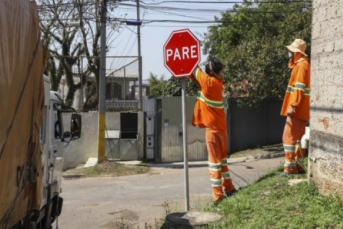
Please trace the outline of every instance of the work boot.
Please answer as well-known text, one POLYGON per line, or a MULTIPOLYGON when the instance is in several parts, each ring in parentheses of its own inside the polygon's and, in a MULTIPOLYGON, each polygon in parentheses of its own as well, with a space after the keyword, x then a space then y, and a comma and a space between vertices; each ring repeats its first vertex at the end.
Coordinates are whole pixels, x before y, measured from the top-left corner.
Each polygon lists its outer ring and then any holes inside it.
POLYGON ((213 205, 216 206, 226 198, 224 195, 221 199, 214 201, 213 200, 213 205))
POLYGON ((282 173, 278 176, 281 178, 285 178, 291 175, 291 173, 285 172, 282 173))
POLYGON ((298 170, 298 173, 296 174, 306 174, 306 171, 304 170, 298 170))
POLYGON ((235 195, 237 192, 237 191, 234 187, 234 189, 230 191, 226 191, 225 193, 227 198, 228 197, 235 195))

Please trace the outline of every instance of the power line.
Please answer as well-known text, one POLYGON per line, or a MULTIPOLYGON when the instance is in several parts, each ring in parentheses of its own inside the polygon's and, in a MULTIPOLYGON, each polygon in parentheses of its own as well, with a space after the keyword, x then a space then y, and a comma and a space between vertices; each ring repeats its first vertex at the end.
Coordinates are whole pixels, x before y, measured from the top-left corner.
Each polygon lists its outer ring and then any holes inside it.
MULTIPOLYGON (((191 12, 193 11, 200 12, 212 12, 216 13, 226 11, 224 10, 216 9, 212 9, 206 8, 208 9, 190 8, 185 8, 175 7, 163 6, 145 5, 141 5, 141 7, 146 9, 153 10, 151 9, 168 10, 174 10, 181 11, 179 10, 191 12)), ((136 7, 136 5, 132 4, 124 3, 120 3, 117 5, 122 6, 136 7)))
MULTIPOLYGON (((155 11, 162 10, 167 10, 184 11, 191 12, 189 11, 202 12, 207 12, 222 13, 231 12, 235 13, 239 12, 239 9, 233 9, 221 10, 217 9, 213 10, 209 9, 193 9, 174 7, 167 7, 149 6, 141 6, 144 8, 148 10, 157 10, 155 11)), ((284 12, 282 11, 256 11, 256 8, 246 8, 247 10, 246 14, 247 13, 258 13, 260 14, 265 13, 276 14, 284 12), (252 11, 249 11, 250 10, 252 11)), ((125 4, 125 6, 136 7, 135 5, 129 4, 125 4)))
POLYGON ((309 0, 294 0, 290 1, 290 2, 286 0, 272 1, 263 1, 253 2, 249 2, 239 1, 241 2, 235 1, 186 1, 188 0, 184 1, 176 0, 178 1, 165 1, 153 3, 146 3, 143 1, 139 1, 142 3, 146 5, 158 5, 166 3, 182 3, 201 4, 273 4, 282 3, 286 4, 293 3, 298 3, 309 2, 309 0))
MULTIPOLYGON (((178 0, 176 1, 166 1, 150 3, 147 3, 143 1, 139 1, 143 4, 147 6, 161 5, 162 4, 169 3, 178 4, 182 3, 193 4, 282 4, 303 3, 309 3, 312 1, 308 0, 293 0, 289 1, 285 0, 273 1, 263 1, 255 2, 233 1, 184 1, 178 0)), ((40 10, 47 7, 49 8, 53 7, 74 6, 93 6, 97 4, 95 2, 88 2, 79 4, 77 3, 72 2, 70 3, 48 4, 37 4, 38 10, 40 10)), ((127 0, 116 2, 118 1, 113 0, 107 2, 111 2, 120 5, 130 5, 132 4, 121 3, 126 1, 129 2, 135 2, 135 0, 127 0)), ((204 11, 209 10, 207 11, 211 11, 211 9, 204 9, 204 11)), ((188 8, 187 10, 193 10, 188 8)), ((99 6, 101 4, 99 3, 98 3, 99 6)))
POLYGON ((207 20, 205 19, 201 18, 188 15, 186 15, 175 13, 170 12, 168 11, 156 10, 154 11, 160 12, 166 14, 174 15, 182 17, 197 19, 202 20, 207 20))

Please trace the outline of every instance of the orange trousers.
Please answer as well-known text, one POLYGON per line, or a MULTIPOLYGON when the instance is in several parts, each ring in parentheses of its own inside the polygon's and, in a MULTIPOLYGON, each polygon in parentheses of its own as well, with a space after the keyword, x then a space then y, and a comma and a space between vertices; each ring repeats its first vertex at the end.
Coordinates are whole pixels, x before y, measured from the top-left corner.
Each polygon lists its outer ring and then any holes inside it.
POLYGON ((211 181, 212 187, 212 193, 213 201, 217 201, 223 199, 224 195, 223 191, 226 192, 232 191, 235 188, 230 177, 229 170, 227 164, 227 154, 228 150, 227 133, 226 131, 218 130, 214 130, 206 127, 206 141, 208 153, 209 173, 211 181))
POLYGON ((303 161, 302 161, 305 156, 305 149, 302 149, 301 146, 300 141, 305 132, 307 121, 302 120, 291 116, 287 116, 286 122, 283 135, 283 145, 285 153, 285 157, 284 172, 289 173, 297 173, 303 171, 304 169, 302 165, 303 161))

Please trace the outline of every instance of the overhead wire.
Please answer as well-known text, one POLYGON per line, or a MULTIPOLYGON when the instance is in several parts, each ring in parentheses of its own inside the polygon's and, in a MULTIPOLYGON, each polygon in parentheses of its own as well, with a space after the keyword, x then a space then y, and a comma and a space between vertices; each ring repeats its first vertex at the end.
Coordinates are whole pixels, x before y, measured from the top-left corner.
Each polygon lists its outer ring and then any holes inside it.
POLYGON ((167 0, 167 1, 156 2, 152 3, 147 3, 143 1, 139 1, 142 3, 148 5, 157 5, 167 3, 181 3, 200 4, 242 4, 246 3, 251 4, 269 4, 286 3, 284 4, 292 3, 296 3, 309 2, 309 0, 293 0, 290 2, 283 0, 275 1, 277 0, 271 1, 257 1, 253 2, 237 1, 191 1, 187 0, 181 1, 182 0, 171 1, 167 0))
POLYGON ((169 12, 169 11, 156 10, 154 11, 160 12, 164 14, 166 14, 178 16, 183 17, 196 19, 203 20, 209 20, 207 19, 201 18, 188 15, 181 14, 169 12))
MULTIPOLYGON (((128 40, 125 46, 125 50, 124 48, 122 52, 121 51, 121 56, 129 56, 129 52, 130 54, 135 44, 137 38, 135 38, 135 39, 132 43, 130 47, 126 53, 126 55, 124 55, 124 52, 128 49, 126 49, 128 46, 132 36, 133 33, 134 35, 134 32, 131 32, 128 40)), ((115 65, 115 69, 116 69, 120 68, 123 64, 125 58, 123 58, 122 60, 115 65)))
MULTIPOLYGON (((253 5, 260 4, 282 4, 303 3, 307 3, 311 1, 307 0, 293 0, 289 1, 285 0, 273 1, 259 1, 254 2, 236 1, 190 1, 185 0, 185 1, 178 0, 176 1, 166 1, 147 3, 143 1, 139 1, 144 5, 151 6, 165 4, 165 3, 172 4, 176 4, 174 3, 181 4, 179 3, 188 4, 249 4, 253 5)), ((72 2, 68 2, 70 3, 49 4, 37 4, 38 10, 40 10, 44 8, 45 7, 53 7, 74 6, 79 4, 72 2)), ((111 0, 113 1, 107 1, 117 4, 121 5, 125 5, 125 3, 121 3, 124 2, 136 2, 135 0, 131 0, 119 1, 111 0)), ((85 2, 87 3, 82 3, 83 6, 90 6, 95 5, 98 3, 92 2, 85 2)), ((190 8, 188 8, 188 10, 193 10, 190 8)), ((206 9, 209 10, 211 9, 206 9)))
MULTIPOLYGON (((145 14, 148 12, 152 14, 156 14, 171 15, 188 18, 199 19, 197 20, 185 20, 163 19, 142 19, 142 27, 146 26, 151 27, 180 27, 175 24, 188 24, 187 27, 202 27, 221 26, 229 24, 243 24, 262 23, 262 21, 244 22, 223 22, 219 20, 207 19, 192 16, 192 14, 206 16, 210 17, 217 13, 232 12, 234 13, 238 11, 229 8, 227 9, 205 8, 201 8, 202 4, 214 4, 218 5, 223 4, 244 4, 244 1, 192 1, 188 0, 180 1, 182 0, 172 1, 167 0, 165 1, 155 2, 139 1, 141 8, 145 9, 145 14), (179 14, 176 12, 181 12, 186 10, 187 14, 179 14), (194 4, 198 4, 197 8, 194 8, 194 4), (158 25, 152 25, 152 23, 156 24, 158 25)), ((129 4, 137 2, 134 0, 125 0, 118 1, 112 0, 108 0, 108 2, 117 4, 116 9, 136 12, 137 4, 129 4)), ((264 1, 252 2, 251 5, 262 4, 287 3, 309 3, 309 0, 294 0, 290 2, 284 0, 280 1, 264 1)), ((112 17, 115 16, 111 14, 107 21, 115 21, 123 24, 129 19, 121 17, 112 17)), ((131 31, 130 37, 125 46, 126 48, 122 51, 122 55, 126 49, 128 53, 131 53, 134 46, 134 43, 127 50, 131 36, 135 32, 131 31)), ((246 12, 251 13, 259 13, 261 14, 266 13, 275 14, 282 13, 284 12, 272 11, 256 11, 252 10, 246 12)), ((53 5, 45 4, 41 4, 38 6, 40 11, 53 7, 53 5)), ((75 3, 63 3, 58 5, 58 7, 73 7, 75 3)), ((83 3, 84 6, 89 6, 97 4, 92 1, 83 3)), ((86 17, 85 20, 96 21, 97 17, 86 17)), ((73 20, 69 18, 61 18, 58 20, 64 21, 73 20)), ((51 21, 51 19, 41 19, 41 21, 51 21)), ((114 59, 110 65, 114 66, 114 59)), ((130 19, 134 21, 138 19, 130 19)), ((119 65, 124 62, 120 62, 119 65)), ((121 33, 117 36, 119 37, 121 33)))
MULTIPOLYGON (((174 14, 180 16, 192 18, 197 18, 190 15, 189 14, 191 12, 197 13, 202 12, 210 13, 211 12, 216 13, 233 12, 237 12, 236 10, 228 9, 224 10, 220 9, 212 9, 186 8, 179 7, 161 6, 155 6, 164 3, 180 3, 195 3, 222 3, 220 4, 227 3, 233 3, 233 1, 165 1, 152 3, 148 3, 141 1, 144 4, 140 6, 147 10, 157 11, 168 14, 174 14), (188 15, 179 15, 176 13, 169 12, 173 10, 176 11, 187 11, 188 15), (168 12, 163 12, 163 10, 168 10, 168 12)), ((132 7, 134 11, 137 6, 134 4, 129 4, 124 2, 134 2, 131 0, 127 0, 123 1, 119 1, 117 4, 119 9, 121 6, 132 7)), ((273 11, 259 12, 255 11, 250 11, 249 13, 279 13, 281 12, 273 11)), ((286 1, 269 1, 267 2, 258 2, 261 3, 286 3, 286 1)), ((310 2, 307 0, 295 0, 287 3, 306 2, 310 2)), ((59 8, 62 5, 72 5, 75 3, 63 3, 59 5, 58 4, 59 8)), ((165 22, 162 20, 152 20, 148 23, 155 22, 165 22)), ((94 20, 97 18, 83 18, 86 20, 94 20)), ((82 3, 85 5, 91 5, 91 4, 95 5, 95 3, 89 3, 82 3)), ((41 21, 48 21, 52 19, 41 19, 41 21)), ((41 4, 40 7, 45 6, 52 6, 48 5, 41 4)), ((242 4, 245 2, 239 2, 235 1, 234 3, 238 3, 242 4)), ((188 21, 186 22, 180 22, 183 23, 194 23, 188 21)), ((68 18, 63 18, 62 20, 68 20, 68 18)), ((204 20, 199 18, 197 19, 204 20)), ((174 21, 177 22, 179 21, 174 21)))

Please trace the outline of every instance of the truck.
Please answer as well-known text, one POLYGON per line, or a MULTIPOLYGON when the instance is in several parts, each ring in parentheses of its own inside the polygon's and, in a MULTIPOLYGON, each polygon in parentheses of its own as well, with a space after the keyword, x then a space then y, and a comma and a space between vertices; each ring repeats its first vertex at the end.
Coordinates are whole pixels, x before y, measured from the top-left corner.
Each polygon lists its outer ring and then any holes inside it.
POLYGON ((81 137, 81 130, 82 122, 81 115, 77 113, 73 109, 64 107, 62 99, 58 92, 50 91, 50 79, 44 75, 45 63, 47 53, 40 39, 38 12, 36 3, 31 0, 0 0, 0 138, 0 229, 37 229, 58 228, 57 219, 62 210, 63 200, 61 196, 62 188, 61 184, 63 163, 63 150, 66 144, 81 137), (64 131, 63 126, 63 117, 70 116, 70 130, 64 131))

